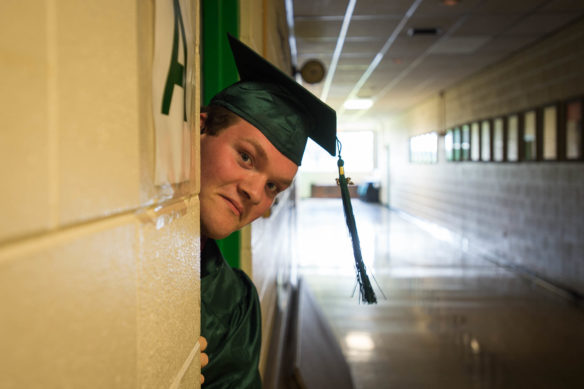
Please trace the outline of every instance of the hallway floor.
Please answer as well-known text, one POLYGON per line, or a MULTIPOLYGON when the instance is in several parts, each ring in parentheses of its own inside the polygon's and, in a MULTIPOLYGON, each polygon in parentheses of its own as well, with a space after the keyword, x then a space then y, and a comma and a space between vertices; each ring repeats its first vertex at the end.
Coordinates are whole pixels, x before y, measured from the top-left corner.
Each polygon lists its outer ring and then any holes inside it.
POLYGON ((373 273, 387 300, 376 288, 379 304, 370 306, 359 304, 357 297, 350 298, 355 284, 352 254, 340 199, 310 199, 301 201, 299 207, 299 252, 300 270, 321 307, 339 341, 351 368, 357 389, 384 388, 411 389, 530 388, 584 388, 584 310, 572 306, 550 292, 483 259, 472 258, 448 241, 448 231, 424 228, 383 207, 353 200, 363 253, 369 272, 373 273))

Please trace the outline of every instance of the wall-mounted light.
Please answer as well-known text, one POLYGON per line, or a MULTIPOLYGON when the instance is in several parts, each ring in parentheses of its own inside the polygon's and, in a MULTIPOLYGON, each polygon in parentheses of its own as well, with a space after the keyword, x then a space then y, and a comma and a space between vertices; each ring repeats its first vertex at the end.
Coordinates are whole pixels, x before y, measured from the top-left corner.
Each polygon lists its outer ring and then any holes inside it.
POLYGON ((311 59, 304 64, 300 70, 300 73, 304 81, 310 84, 314 84, 318 83, 322 81, 325 75, 325 68, 322 62, 315 59, 311 59))

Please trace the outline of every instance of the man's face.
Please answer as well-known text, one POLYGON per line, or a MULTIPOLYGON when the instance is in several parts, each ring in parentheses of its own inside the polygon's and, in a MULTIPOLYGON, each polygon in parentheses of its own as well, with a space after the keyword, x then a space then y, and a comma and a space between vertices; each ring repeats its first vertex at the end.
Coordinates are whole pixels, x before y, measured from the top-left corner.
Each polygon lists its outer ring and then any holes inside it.
MULTIPOLYGON (((221 239, 255 220, 268 210, 277 194, 287 188, 291 183, 298 169, 297 165, 278 151, 256 127, 242 119, 214 135, 201 134, 201 181, 200 204, 201 230, 202 235, 214 239, 221 239)), ((204 128, 205 114, 201 114, 201 128, 204 128)))

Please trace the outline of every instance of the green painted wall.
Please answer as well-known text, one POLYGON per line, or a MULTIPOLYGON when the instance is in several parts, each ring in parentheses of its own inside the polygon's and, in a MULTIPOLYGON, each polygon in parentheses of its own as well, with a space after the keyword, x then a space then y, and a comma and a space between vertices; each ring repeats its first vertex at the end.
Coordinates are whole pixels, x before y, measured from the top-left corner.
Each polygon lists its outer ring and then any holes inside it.
MULTIPOLYGON (((202 78, 203 104, 207 105, 215 94, 226 87, 238 81, 238 75, 227 40, 227 33, 239 38, 239 0, 202 0, 202 7, 202 78)), ((240 232, 236 231, 228 237, 217 242, 224 256, 230 265, 234 267, 240 267, 240 232)))

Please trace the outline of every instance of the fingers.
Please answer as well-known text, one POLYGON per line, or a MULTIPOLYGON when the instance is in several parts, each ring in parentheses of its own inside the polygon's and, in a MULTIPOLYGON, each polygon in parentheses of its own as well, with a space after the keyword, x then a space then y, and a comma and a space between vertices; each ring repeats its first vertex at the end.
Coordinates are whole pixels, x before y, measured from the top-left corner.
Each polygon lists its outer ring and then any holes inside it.
MULTIPOLYGON (((208 364, 209 360, 208 355, 202 351, 205 351, 207 347, 207 341, 202 335, 199 339, 200 349, 201 350, 200 357, 200 362, 201 368, 205 367, 208 364)), ((200 383, 203 384, 205 380, 204 376, 202 373, 200 376, 200 383)))
POLYGON ((209 361, 208 355, 202 351, 205 351, 207 347, 207 342, 205 338, 201 336, 199 339, 201 353, 200 354, 200 361, 201 367, 203 367, 207 365, 209 361))
POLYGON ((200 336, 199 340, 200 346, 201 351, 204 351, 207 347, 207 341, 205 337, 200 336))
POLYGON ((200 361, 201 367, 205 367, 208 364, 209 360, 208 355, 205 353, 201 353, 200 356, 200 361))

